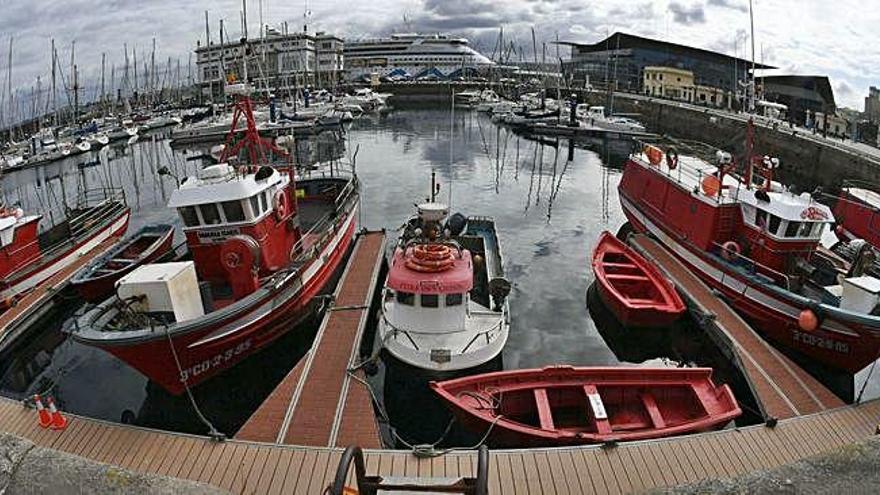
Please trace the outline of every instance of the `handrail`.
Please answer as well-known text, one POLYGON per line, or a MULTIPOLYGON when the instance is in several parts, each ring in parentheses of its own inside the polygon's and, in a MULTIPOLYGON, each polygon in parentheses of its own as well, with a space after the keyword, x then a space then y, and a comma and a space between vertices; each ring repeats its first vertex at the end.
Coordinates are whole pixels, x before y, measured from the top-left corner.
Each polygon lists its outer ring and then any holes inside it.
POLYGON ((382 315, 383 322, 391 328, 395 337, 398 333, 402 333, 410 342, 413 346, 416 351, 420 350, 420 347, 416 344, 414 340, 408 331, 401 329, 390 323, 384 313, 382 315))
POLYGON ((778 284, 782 287, 789 289, 790 287, 790 280, 788 275, 762 264, 746 256, 736 252, 725 249, 720 243, 712 241, 712 245, 717 246, 722 252, 726 252, 730 255, 737 259, 741 259, 762 270, 760 271, 756 270, 756 272, 770 277, 773 282, 778 284))
POLYGON ((480 336, 485 335, 486 337, 486 344, 488 345, 491 341, 489 334, 497 330, 500 330, 504 323, 504 319, 503 318, 497 323, 487 330, 478 333, 474 335, 470 342, 458 353, 463 355, 470 347, 480 336))

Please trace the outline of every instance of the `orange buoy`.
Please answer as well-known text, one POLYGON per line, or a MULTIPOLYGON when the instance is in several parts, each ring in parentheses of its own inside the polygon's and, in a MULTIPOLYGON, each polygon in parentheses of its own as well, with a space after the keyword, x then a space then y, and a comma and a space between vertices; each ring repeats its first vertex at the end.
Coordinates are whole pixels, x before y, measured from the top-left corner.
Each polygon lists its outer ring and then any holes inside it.
POLYGON ((708 196, 717 196, 721 188, 721 182, 717 177, 713 175, 709 175, 704 178, 701 182, 701 187, 704 194, 708 196))
POLYGON ((663 157, 663 153, 661 149, 655 146, 649 145, 645 145, 644 152, 647 157, 650 164, 655 166, 659 165, 663 157))
POLYGON ((798 320, 798 324, 801 329, 805 331, 812 332, 816 330, 819 326, 819 321, 818 317, 814 311, 808 308, 806 308, 799 313, 798 320))

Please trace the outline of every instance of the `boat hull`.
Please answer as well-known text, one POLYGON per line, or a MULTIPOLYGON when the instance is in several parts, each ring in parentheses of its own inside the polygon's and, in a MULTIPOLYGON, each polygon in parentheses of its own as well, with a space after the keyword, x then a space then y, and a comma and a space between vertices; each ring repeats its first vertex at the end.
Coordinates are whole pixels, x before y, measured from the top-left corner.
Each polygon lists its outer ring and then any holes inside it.
POLYGON ((440 382, 431 382, 431 386, 463 425, 475 433, 488 434, 488 443, 495 447, 515 448, 568 446, 618 441, 636 441, 719 429, 742 414, 728 385, 716 386, 711 380, 711 368, 642 368, 628 367, 606 368, 576 368, 569 366, 556 366, 541 369, 504 371, 440 382))
POLYGON ((663 220, 648 207, 642 206, 639 201, 621 189, 620 196, 623 211, 635 231, 648 234, 656 238, 709 286, 719 292, 730 305, 767 338, 783 348, 789 349, 815 362, 850 373, 856 373, 877 360, 880 352, 880 321, 875 316, 856 317, 848 322, 833 315, 824 316, 819 327, 809 333, 799 326, 798 319, 801 311, 809 307, 809 301, 767 283, 762 284, 732 269, 711 255, 682 239, 672 230, 664 226, 663 220))
POLYGON ((282 286, 275 289, 247 310, 217 321, 202 316, 204 322, 185 332, 165 332, 160 327, 149 338, 109 340, 85 337, 75 329, 71 330, 74 338, 86 344, 101 348, 119 358, 175 396, 183 393, 187 386, 196 386, 228 369, 269 344, 312 314, 316 302, 314 297, 325 292, 350 251, 356 226, 357 206, 353 206, 340 223, 333 238, 302 271, 303 277, 292 277, 282 286))

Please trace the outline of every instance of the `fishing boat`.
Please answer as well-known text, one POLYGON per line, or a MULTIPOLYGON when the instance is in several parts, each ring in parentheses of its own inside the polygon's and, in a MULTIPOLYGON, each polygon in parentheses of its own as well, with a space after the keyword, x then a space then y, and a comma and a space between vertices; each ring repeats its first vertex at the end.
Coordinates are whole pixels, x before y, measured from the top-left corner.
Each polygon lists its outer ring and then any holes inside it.
POLYGON ((880 194, 870 185, 847 181, 842 188, 833 210, 837 225, 835 232, 839 237, 846 241, 857 239, 862 239, 874 246, 880 248, 880 194))
POLYGON ((607 231, 602 234, 593 254, 592 267, 595 275, 598 292, 603 302, 615 315, 621 324, 628 327, 659 328, 669 326, 685 312, 685 305, 670 282, 655 266, 607 231))
POLYGON ((170 251, 174 230, 171 225, 147 225, 84 268, 73 277, 70 283, 84 300, 91 302, 100 302, 113 293, 115 283, 121 278, 143 264, 152 262, 170 251))
POLYGON ((841 270, 820 247, 821 236, 835 221, 831 210, 808 193, 797 193, 772 179, 780 161, 770 156, 757 156, 751 153, 754 128, 749 122, 745 156, 737 163, 730 154, 719 151, 711 158, 692 153, 679 155, 676 149, 646 145, 635 150, 627 161, 619 187, 619 196, 624 213, 634 229, 653 236, 720 295, 771 341, 808 361, 845 372, 856 373, 880 358, 880 279, 858 273, 856 264, 841 270))
POLYGON ((430 384, 461 423, 474 432, 482 434, 488 432, 488 443, 494 447, 548 447, 650 439, 719 429, 741 415, 741 410, 730 388, 712 383, 710 368, 575 367, 570 366, 554 366, 541 369, 510 370, 466 377, 430 384))
POLYGON ((80 313, 64 328, 79 342, 105 350, 121 359, 172 394, 179 394, 230 368, 266 346, 312 314, 317 305, 316 296, 330 290, 332 281, 349 253, 355 231, 359 199, 357 177, 339 167, 298 173, 290 162, 276 168, 268 164, 270 156, 290 156, 258 133, 251 112, 252 86, 240 83, 227 85, 226 90, 237 100, 231 129, 238 129, 239 119, 247 121, 244 136, 230 131, 219 163, 204 167, 196 175, 182 179, 167 204, 180 215, 190 258, 170 263, 146 263, 118 281, 116 295, 80 313))
POLYGON ((500 362, 500 355, 509 335, 509 311, 507 297, 512 286, 504 277, 501 254, 494 221, 486 217, 466 217, 459 213, 449 216, 447 205, 435 201, 436 187, 432 176, 432 194, 428 202, 417 205, 417 215, 407 222, 391 259, 389 270, 384 286, 378 337, 390 357, 424 376, 436 377, 449 376, 500 362))
POLYGON ((15 299, 92 251, 111 237, 122 236, 127 229, 131 210, 127 207, 122 190, 85 190, 78 196, 75 206, 67 210, 64 219, 40 231, 40 226, 43 216, 39 214, 26 215, 21 208, 0 208, 0 279, 0 299, 5 307, 14 303, 15 299))

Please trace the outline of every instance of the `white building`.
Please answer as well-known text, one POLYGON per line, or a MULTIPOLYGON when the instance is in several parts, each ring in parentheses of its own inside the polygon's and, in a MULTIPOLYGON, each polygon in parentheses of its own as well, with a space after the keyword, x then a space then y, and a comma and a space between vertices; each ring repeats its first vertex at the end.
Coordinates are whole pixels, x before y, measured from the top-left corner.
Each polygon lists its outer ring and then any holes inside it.
POLYGON ((231 78, 240 79, 244 77, 243 62, 247 50, 247 79, 258 89, 266 87, 282 90, 312 84, 319 81, 323 84, 338 80, 344 67, 343 49, 344 43, 340 38, 324 33, 313 34, 302 32, 284 34, 272 28, 267 28, 265 36, 261 39, 238 40, 205 46, 199 46, 195 49, 199 77, 203 90, 218 94, 222 91, 223 83, 231 78))

